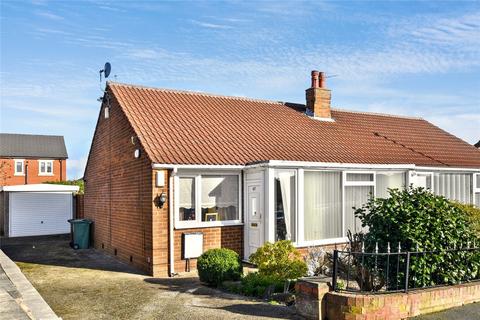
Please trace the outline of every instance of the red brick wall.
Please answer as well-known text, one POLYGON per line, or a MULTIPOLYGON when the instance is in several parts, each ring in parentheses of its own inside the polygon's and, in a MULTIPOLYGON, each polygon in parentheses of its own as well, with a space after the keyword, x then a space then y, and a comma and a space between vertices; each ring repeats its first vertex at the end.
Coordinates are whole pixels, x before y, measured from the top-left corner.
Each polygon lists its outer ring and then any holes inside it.
MULTIPOLYGON (((192 232, 202 232, 204 239, 204 251, 214 248, 228 248, 234 250, 243 258, 243 226, 227 226, 225 227, 197 228, 193 229, 183 229, 175 230, 174 237, 175 248, 174 249, 175 272, 180 273, 186 271, 186 260, 182 260, 182 234, 192 232)), ((190 263, 191 270, 196 268, 196 259, 192 259, 190 263)))
POLYGON ((149 273, 152 272, 152 177, 151 162, 137 140, 136 145, 132 144, 131 137, 136 135, 116 100, 112 99, 109 119, 105 119, 103 109, 100 113, 90 152, 85 174, 84 216, 93 220, 94 244, 95 248, 102 249, 126 262, 131 263, 149 273), (141 149, 141 156, 137 160, 134 156, 134 151, 137 147, 141 149))
MULTIPOLYGON (((49 176, 43 176, 39 175, 39 168, 38 159, 25 159, 24 164, 24 171, 26 168, 27 178, 27 184, 37 184, 52 181, 66 181, 66 160, 53 160, 53 175, 49 176)), ((14 175, 15 166, 14 159, 0 158, 0 186, 13 185, 20 185, 25 184, 25 175, 19 176, 14 175)))
MULTIPOLYGON (((153 205, 152 223, 152 253, 153 259, 152 274, 157 277, 166 277, 169 273, 169 257, 168 253, 169 247, 169 208, 170 204, 169 199, 169 192, 168 188, 169 174, 168 170, 163 170, 165 179, 164 181, 165 187, 156 187, 155 184, 157 170, 152 172, 151 180, 153 193, 151 195, 154 202, 155 198, 163 193, 165 193, 167 200, 161 209, 158 205, 153 205)), ((158 170, 160 173, 162 170, 158 170)))
POLYGON ((84 218, 84 197, 82 194, 78 194, 74 196, 75 213, 75 217, 76 219, 80 219, 84 218))

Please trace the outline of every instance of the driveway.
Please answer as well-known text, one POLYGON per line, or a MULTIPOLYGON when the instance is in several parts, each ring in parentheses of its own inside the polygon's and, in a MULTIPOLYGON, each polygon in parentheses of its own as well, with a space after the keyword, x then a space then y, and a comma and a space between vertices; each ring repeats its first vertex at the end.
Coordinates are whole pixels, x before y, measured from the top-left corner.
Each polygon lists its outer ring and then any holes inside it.
POLYGON ((197 319, 201 318, 216 319, 298 319, 293 308, 268 304, 260 301, 248 299, 203 286, 196 277, 162 278, 149 277, 103 253, 94 249, 73 251, 68 245, 69 239, 63 236, 11 240, 1 248, 14 261, 59 317, 70 319, 197 319))
POLYGON ((458 320, 476 320, 480 319, 480 303, 472 303, 459 307, 453 308, 440 312, 429 314, 424 315, 412 318, 410 320, 449 320, 453 319, 458 320))

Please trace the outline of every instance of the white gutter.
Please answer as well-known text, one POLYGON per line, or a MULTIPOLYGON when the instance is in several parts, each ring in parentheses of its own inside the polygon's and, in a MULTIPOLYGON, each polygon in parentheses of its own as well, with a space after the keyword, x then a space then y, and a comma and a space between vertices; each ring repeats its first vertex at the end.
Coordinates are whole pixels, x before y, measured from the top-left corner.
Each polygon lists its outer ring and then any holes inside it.
POLYGON ((169 276, 172 277, 175 275, 174 264, 174 224, 174 186, 174 176, 178 170, 172 169, 170 173, 169 180, 169 254, 169 276))
POLYGON ((454 171, 473 172, 480 172, 480 168, 459 168, 441 167, 437 167, 419 166, 415 166, 415 169, 419 170, 434 171, 454 171))
POLYGON ((207 165, 185 164, 162 164, 154 163, 152 166, 153 169, 223 169, 227 170, 236 169, 242 169, 246 167, 242 165, 207 165))

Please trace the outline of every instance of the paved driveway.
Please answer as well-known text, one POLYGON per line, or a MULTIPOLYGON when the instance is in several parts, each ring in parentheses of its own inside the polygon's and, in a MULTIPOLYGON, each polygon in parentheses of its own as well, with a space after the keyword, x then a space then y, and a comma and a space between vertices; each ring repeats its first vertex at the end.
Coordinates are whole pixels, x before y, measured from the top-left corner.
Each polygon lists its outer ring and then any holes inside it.
POLYGON ((440 312, 425 315, 412 318, 410 320, 453 320, 451 319, 460 320, 480 320, 480 303, 473 303, 460 307, 454 308, 440 312))
POLYGON ((285 319, 298 319, 292 307, 277 306, 254 300, 249 300, 201 285, 196 278, 151 278, 99 251, 91 249, 74 251, 68 247, 68 237, 43 237, 15 241, 3 246, 4 252, 19 265, 23 272, 57 314, 64 319, 227 319, 252 319, 256 318, 285 319))

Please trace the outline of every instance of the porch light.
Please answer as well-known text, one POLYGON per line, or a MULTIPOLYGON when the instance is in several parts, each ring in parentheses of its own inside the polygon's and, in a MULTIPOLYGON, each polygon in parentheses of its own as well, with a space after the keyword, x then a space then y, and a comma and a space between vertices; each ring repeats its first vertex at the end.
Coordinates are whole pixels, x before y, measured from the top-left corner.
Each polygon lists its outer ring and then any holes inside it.
POLYGON ((165 203, 167 199, 167 197, 165 193, 163 192, 155 198, 155 205, 160 208, 163 208, 163 206, 165 203))

